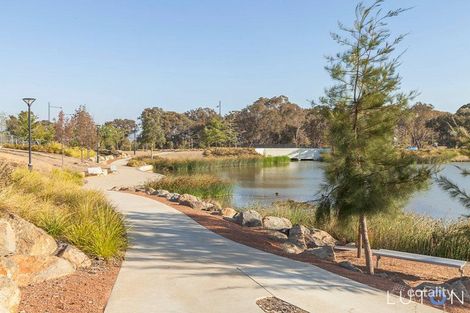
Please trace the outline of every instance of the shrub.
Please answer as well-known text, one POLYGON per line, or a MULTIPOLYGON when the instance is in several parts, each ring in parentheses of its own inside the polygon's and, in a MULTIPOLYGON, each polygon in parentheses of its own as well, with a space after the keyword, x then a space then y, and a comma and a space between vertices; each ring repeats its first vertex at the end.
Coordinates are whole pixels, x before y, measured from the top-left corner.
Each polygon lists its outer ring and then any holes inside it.
POLYGON ((0 191, 0 209, 7 210, 19 215, 45 230, 56 239, 62 240, 72 243, 89 255, 107 259, 120 256, 127 246, 126 231, 123 218, 105 198, 101 192, 81 188, 83 181, 78 173, 70 171, 53 170, 47 175, 36 172, 30 172, 24 168, 19 168, 11 173, 11 181, 8 186, 0 191))
POLYGON ((254 148, 208 148, 203 151, 203 155, 206 156, 220 157, 235 156, 244 156, 249 155, 256 156, 260 157, 260 153, 259 155, 254 148))
POLYGON ((211 175, 198 174, 194 175, 189 175, 167 176, 159 180, 147 183, 147 186, 156 189, 162 189, 181 194, 189 194, 206 199, 213 198, 218 198, 230 196, 232 191, 232 184, 217 177, 211 175))

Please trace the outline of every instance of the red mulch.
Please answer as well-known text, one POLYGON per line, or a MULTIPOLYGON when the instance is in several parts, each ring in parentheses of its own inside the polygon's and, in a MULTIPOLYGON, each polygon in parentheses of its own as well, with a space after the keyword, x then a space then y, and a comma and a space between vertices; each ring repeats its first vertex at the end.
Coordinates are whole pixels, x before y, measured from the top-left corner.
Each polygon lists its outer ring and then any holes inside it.
POLYGON ((96 262, 90 269, 80 270, 71 275, 61 278, 31 285, 21 288, 21 301, 19 309, 19 313, 102 313, 106 305, 120 268, 120 263, 110 264, 96 262))

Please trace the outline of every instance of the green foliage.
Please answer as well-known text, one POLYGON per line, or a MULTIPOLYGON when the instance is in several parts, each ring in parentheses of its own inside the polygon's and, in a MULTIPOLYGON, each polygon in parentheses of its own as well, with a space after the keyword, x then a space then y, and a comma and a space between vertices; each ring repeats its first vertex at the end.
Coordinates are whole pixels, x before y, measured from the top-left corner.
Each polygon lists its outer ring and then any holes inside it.
POLYGON ((158 147, 162 147, 166 141, 164 132, 161 126, 161 115, 159 109, 145 109, 142 113, 139 119, 140 119, 142 126, 142 131, 139 140, 143 143, 148 145, 152 148, 158 147))
POLYGON ((147 186, 156 189, 163 189, 181 194, 189 194, 206 199, 215 198, 220 198, 230 196, 232 191, 232 184, 217 177, 212 175, 200 174, 195 174, 191 175, 164 176, 164 178, 151 182, 147 183, 147 186))
POLYGON ((0 191, 0 208, 17 214, 44 229, 55 238, 72 243, 89 255, 106 259, 121 256, 127 245, 126 232, 123 217, 117 213, 101 192, 82 189, 83 180, 77 172, 53 170, 47 175, 36 172, 31 172, 23 168, 19 168, 11 173, 11 181, 8 186, 0 191))
POLYGON ((328 186, 324 203, 335 209, 340 217, 346 217, 363 214, 368 215, 400 209, 404 203, 415 191, 426 187, 431 171, 429 167, 415 167, 413 159, 402 154, 394 145, 394 137, 395 127, 406 109, 408 101, 414 94, 404 94, 399 92, 401 77, 397 74, 398 58, 393 57, 397 44, 402 41, 403 35, 390 41, 390 32, 386 27, 388 19, 404 11, 400 9, 381 14, 380 8, 382 1, 377 1, 370 7, 358 6, 356 10, 356 23, 350 28, 340 25, 347 37, 336 34, 332 38, 346 49, 335 57, 329 58, 330 64, 327 68, 333 80, 339 82, 320 100, 332 108, 329 118, 330 129, 329 134, 332 152, 327 158, 326 175, 328 186))
POLYGON ((236 143, 236 135, 235 133, 228 124, 219 118, 213 118, 204 128, 202 133, 201 144, 208 147, 215 146, 228 146, 236 143))
POLYGON ((284 156, 274 157, 264 157, 260 155, 244 155, 246 156, 230 157, 210 157, 191 159, 173 159, 157 157, 152 159, 147 157, 140 157, 134 158, 128 162, 128 166, 141 166, 145 164, 153 165, 155 173, 188 173, 205 171, 218 168, 229 167, 263 166, 281 166, 289 164, 290 160, 289 158, 284 156))

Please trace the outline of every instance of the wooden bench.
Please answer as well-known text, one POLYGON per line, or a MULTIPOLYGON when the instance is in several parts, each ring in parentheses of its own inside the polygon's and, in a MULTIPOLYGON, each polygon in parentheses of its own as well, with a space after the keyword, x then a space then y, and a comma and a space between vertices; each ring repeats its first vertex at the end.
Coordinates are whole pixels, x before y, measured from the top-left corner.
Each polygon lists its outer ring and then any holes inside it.
POLYGON ((468 263, 465 261, 424 255, 410 253, 397 251, 382 249, 378 250, 373 250, 372 253, 377 259, 376 263, 376 267, 379 268, 379 262, 382 257, 394 258, 412 261, 445 266, 458 268, 459 270, 462 277, 464 273, 464 268, 468 263))

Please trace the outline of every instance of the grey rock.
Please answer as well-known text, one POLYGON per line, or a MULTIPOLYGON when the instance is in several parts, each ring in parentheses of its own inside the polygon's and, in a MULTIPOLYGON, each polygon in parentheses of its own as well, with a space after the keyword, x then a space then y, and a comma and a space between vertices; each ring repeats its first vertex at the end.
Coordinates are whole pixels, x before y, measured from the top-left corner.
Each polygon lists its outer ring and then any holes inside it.
POLYGON ((273 230, 277 230, 288 229, 292 228, 292 224, 289 219, 281 217, 271 216, 265 216, 262 221, 263 223, 263 227, 267 229, 273 230))
POLYGON ((290 242, 296 245, 305 249, 307 248, 308 237, 310 234, 310 230, 304 226, 302 225, 296 224, 289 230, 289 234, 288 238, 289 242, 290 242))
POLYGON ((296 245, 291 242, 287 241, 282 246, 283 251, 290 254, 299 254, 305 251, 305 248, 296 245))
POLYGON ((349 261, 342 261, 338 263, 340 267, 342 267, 349 270, 360 273, 362 273, 362 270, 358 268, 353 264, 349 261))
POLYGON ((169 193, 166 195, 166 199, 173 202, 178 202, 179 200, 180 194, 176 193, 169 193))
POLYGON ((253 210, 245 210, 247 211, 242 211, 238 213, 234 216, 234 218, 237 222, 239 225, 247 227, 255 227, 262 226, 262 217, 257 211, 253 210))
POLYGON ((284 242, 285 241, 288 239, 288 236, 281 232, 276 230, 267 230, 267 232, 270 238, 275 240, 278 241, 284 242))
POLYGON ((153 195, 154 194, 156 190, 155 189, 151 187, 147 187, 146 193, 150 195, 153 195))
POLYGON ((311 229, 308 238, 307 246, 310 247, 333 246, 337 245, 336 244, 337 240, 330 235, 330 234, 325 231, 318 229, 313 228, 315 229, 311 229))
POLYGON ((156 190, 155 195, 159 196, 160 197, 166 197, 169 193, 169 191, 160 189, 158 190, 156 190))
POLYGON ((322 247, 309 248, 304 251, 304 253, 310 254, 316 257, 317 258, 330 261, 336 261, 336 256, 334 250, 331 246, 320 246, 322 247))

